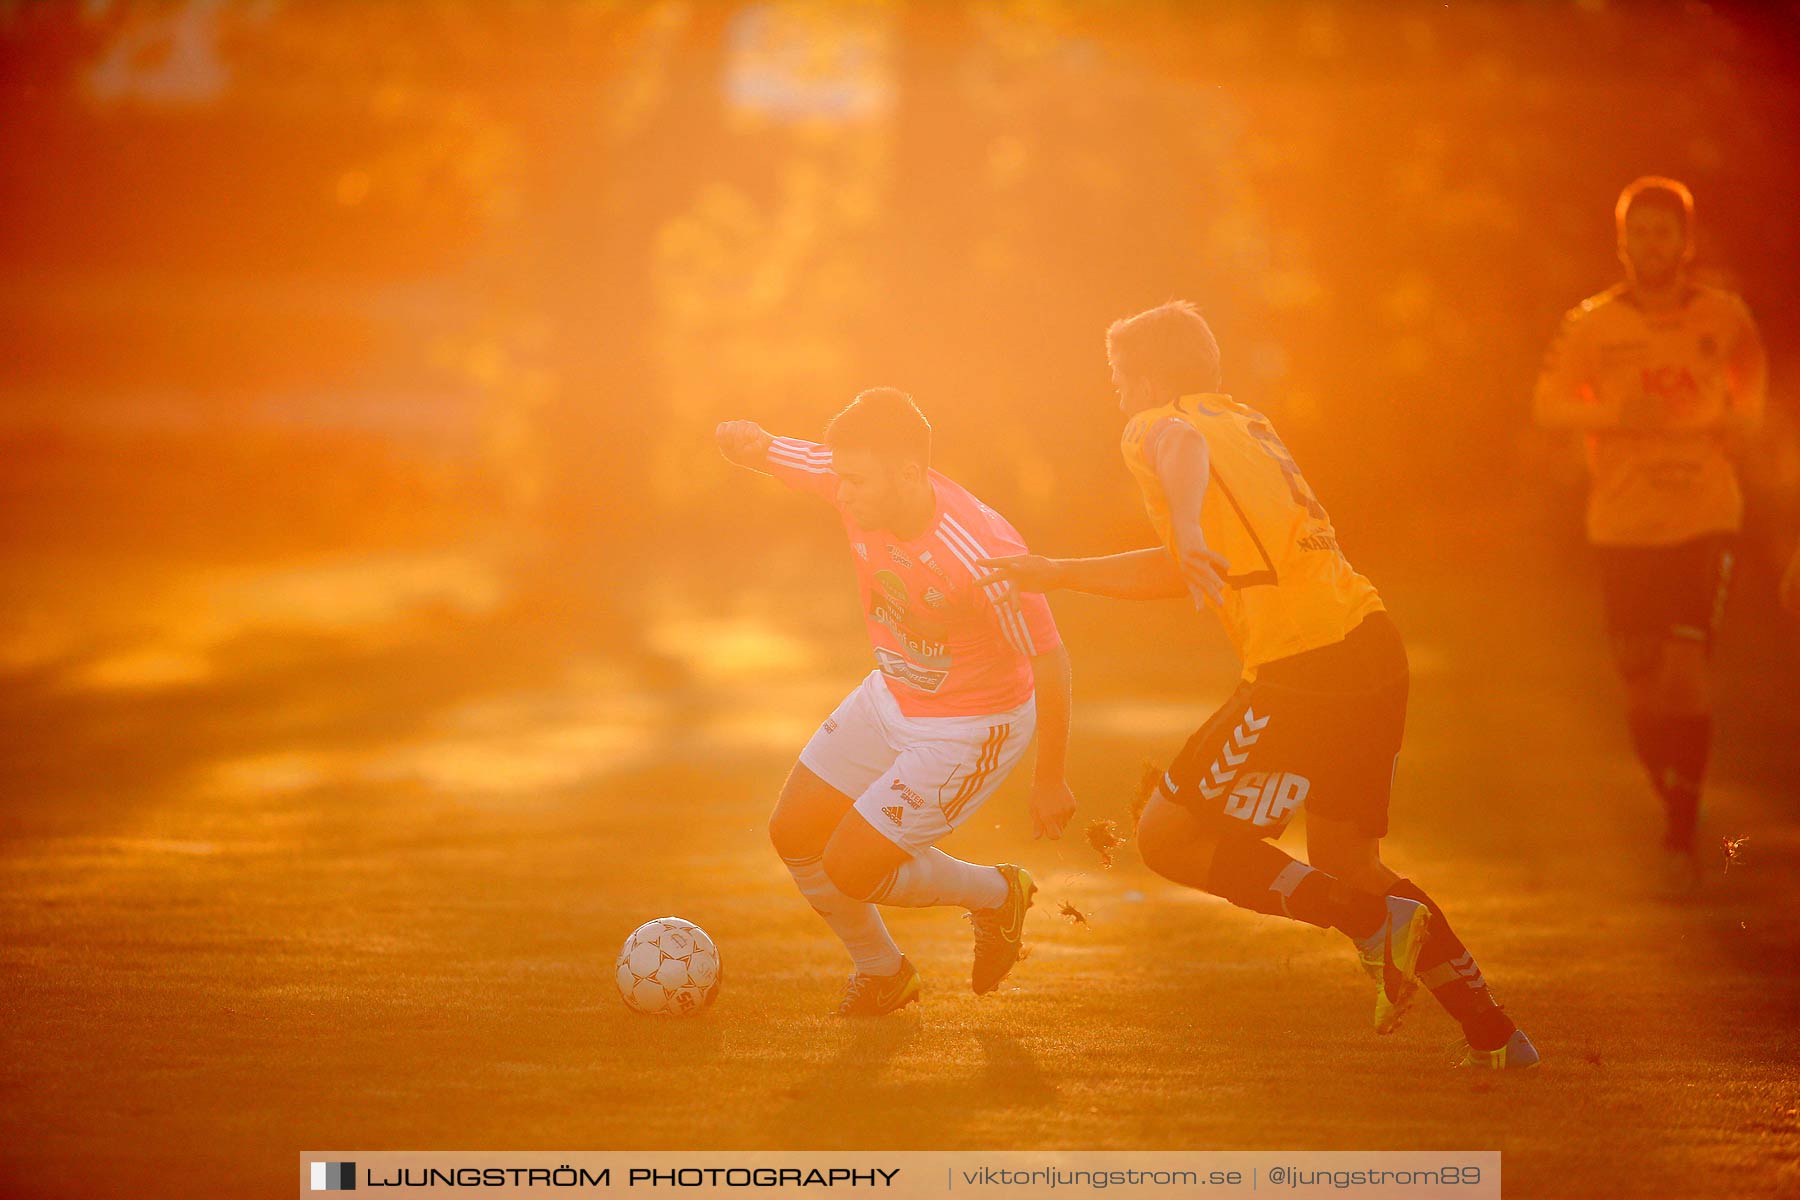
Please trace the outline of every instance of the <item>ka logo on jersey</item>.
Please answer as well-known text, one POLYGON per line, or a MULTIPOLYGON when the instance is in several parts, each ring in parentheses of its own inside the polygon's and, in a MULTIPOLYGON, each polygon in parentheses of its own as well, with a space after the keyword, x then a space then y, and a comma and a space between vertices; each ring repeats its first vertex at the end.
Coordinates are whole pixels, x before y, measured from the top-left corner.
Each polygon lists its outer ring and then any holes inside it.
POLYGON ((1698 384, 1687 367, 1676 365, 1666 365, 1652 368, 1644 368, 1641 373, 1641 385, 1644 392, 1667 401, 1681 403, 1692 403, 1698 399, 1699 391, 1698 384))

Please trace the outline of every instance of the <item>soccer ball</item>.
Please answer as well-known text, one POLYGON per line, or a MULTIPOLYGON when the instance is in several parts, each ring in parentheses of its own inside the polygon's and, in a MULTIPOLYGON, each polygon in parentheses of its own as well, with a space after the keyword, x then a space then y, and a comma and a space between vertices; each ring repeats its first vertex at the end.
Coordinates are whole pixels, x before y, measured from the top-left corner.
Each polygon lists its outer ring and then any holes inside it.
POLYGON ((713 1003, 720 983, 720 958, 713 941, 697 925, 678 917, 662 917, 643 924, 627 938, 616 961, 616 982, 625 1004, 634 1011, 648 1015, 683 1016, 694 1014, 713 1003))

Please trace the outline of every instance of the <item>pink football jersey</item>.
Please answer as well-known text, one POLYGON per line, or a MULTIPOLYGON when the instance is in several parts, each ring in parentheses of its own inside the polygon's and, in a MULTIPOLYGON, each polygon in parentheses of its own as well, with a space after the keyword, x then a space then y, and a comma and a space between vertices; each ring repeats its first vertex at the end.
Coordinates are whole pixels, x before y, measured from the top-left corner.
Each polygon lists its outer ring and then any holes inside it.
POLYGON ((837 498, 838 485, 829 448, 799 439, 776 438, 767 454, 766 470, 788 486, 821 496, 837 508, 852 546, 868 633, 881 671, 902 712, 911 717, 987 715, 1016 708, 1032 696, 1033 678, 1029 659, 1062 644, 1047 602, 1042 595, 1022 594, 1008 584, 978 585, 977 580, 988 573, 976 560, 1026 552, 1022 538, 1002 516, 941 473, 930 472, 937 508, 924 534, 912 540, 858 526, 837 498))

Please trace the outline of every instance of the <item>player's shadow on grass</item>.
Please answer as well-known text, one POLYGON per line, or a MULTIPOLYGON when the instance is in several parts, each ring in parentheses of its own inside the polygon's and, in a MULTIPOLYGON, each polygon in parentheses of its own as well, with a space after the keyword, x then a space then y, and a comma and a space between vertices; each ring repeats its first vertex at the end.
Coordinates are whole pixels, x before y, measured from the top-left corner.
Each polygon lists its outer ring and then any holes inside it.
POLYGON ((1047 1105, 1053 1102, 1056 1085, 1018 1038, 1006 1029, 990 1028, 976 1031, 975 1038, 984 1052, 981 1074, 968 1085, 970 1090, 978 1095, 1003 1096, 1009 1106, 1047 1105))
POLYGON ((676 1019, 627 1013, 616 1026, 606 1029, 602 1038, 591 1047, 595 1061, 606 1070, 626 1078, 649 1078, 663 1070, 672 1056, 703 1061, 719 1061, 727 1054, 728 1046, 723 1023, 705 1013, 686 1019, 676 1019))
POLYGON ((908 1012, 899 1016, 849 1024, 837 1032, 830 1058, 777 1093, 783 1100, 768 1114, 773 1145, 785 1130, 830 1128, 832 1144, 846 1148, 891 1147, 935 1148, 951 1144, 969 1125, 970 1114, 990 1109, 1013 1111, 1055 1104, 1057 1089, 1022 1043, 1008 1030, 989 1027, 970 1031, 980 1055, 963 1058, 945 1053, 956 1034, 908 1012))

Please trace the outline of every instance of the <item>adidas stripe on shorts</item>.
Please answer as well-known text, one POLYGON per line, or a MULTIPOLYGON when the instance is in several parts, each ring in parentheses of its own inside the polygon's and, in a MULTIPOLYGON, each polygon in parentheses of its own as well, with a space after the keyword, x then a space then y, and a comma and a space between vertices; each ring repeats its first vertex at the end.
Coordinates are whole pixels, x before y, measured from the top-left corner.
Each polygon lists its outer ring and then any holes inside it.
POLYGON ((1021 758, 1035 730, 1035 700, 998 714, 962 717, 909 717, 902 713, 880 671, 873 671, 851 692, 814 734, 799 756, 800 763, 838 791, 854 798, 854 808, 876 829, 912 855, 932 845, 969 818, 993 792, 1021 758))

